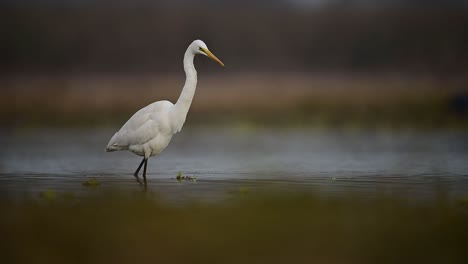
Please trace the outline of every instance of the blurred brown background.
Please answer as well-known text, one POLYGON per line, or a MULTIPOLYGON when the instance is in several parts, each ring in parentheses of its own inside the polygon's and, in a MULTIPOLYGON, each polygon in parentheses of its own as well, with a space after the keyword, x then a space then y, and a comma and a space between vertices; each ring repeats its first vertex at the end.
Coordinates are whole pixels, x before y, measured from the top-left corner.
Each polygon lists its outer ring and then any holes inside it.
POLYGON ((132 113, 150 102, 163 99, 176 100, 184 81, 182 58, 187 45, 194 39, 201 38, 226 65, 225 70, 202 57, 195 62, 199 73, 199 84, 189 124, 234 121, 268 125, 272 124, 309 126, 372 127, 376 126, 399 127, 403 126, 442 127, 466 127, 468 79, 468 1, 303 1, 299 0, 253 1, 72 1, 23 0, 1 2, 0 17, 0 58, 1 116, 7 126, 51 125, 56 126, 83 125, 108 125, 124 121, 132 113))

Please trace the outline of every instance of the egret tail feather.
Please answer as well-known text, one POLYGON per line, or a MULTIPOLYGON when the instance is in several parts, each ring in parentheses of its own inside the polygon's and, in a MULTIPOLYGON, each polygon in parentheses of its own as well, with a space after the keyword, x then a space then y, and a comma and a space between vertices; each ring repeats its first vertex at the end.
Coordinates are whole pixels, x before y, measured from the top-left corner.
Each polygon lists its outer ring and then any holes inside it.
POLYGON ((127 150, 128 148, 129 147, 125 147, 116 145, 108 145, 105 150, 107 151, 105 152, 111 152, 118 151, 127 150))

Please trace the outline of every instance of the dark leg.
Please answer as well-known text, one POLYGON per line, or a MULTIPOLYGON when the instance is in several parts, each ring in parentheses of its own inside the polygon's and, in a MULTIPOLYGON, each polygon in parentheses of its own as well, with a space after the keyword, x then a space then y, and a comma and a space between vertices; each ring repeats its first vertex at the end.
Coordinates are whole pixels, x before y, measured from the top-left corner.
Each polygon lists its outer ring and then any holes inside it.
POLYGON ((142 160, 134 174, 135 178, 139 181, 139 179, 138 174, 142 166, 145 161, 145 158, 142 159, 144 160, 142 160))
POLYGON ((147 166, 148 160, 146 157, 144 160, 144 167, 143 174, 144 184, 146 187, 146 176, 147 166))

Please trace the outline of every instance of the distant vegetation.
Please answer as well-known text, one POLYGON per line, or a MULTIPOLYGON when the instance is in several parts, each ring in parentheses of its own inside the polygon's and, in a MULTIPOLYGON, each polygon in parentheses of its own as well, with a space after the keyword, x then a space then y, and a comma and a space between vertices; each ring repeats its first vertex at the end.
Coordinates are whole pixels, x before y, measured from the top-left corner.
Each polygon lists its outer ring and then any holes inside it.
MULTIPOLYGON (((257 127, 269 126, 290 127, 358 129, 405 129, 409 128, 426 129, 468 129, 468 81, 464 78, 439 79, 426 76, 378 75, 309 74, 283 74, 278 74, 201 75, 197 92, 186 125, 227 125, 257 127)), ((0 99, 0 117, 3 121, 2 126, 25 127, 50 126, 54 127, 73 126, 115 126, 123 124, 135 111, 152 102, 165 99, 175 102, 183 84, 183 73, 173 75, 97 76, 19 76, 0 81, 0 85, 3 89, 3 95, 0 99)))
MULTIPOLYGON (((247 8, 241 5, 190 5, 184 8, 178 5, 111 5, 107 4, 70 5, 5 6, 0 9, 0 26, 2 33, 0 69, 3 73, 22 72, 153 72, 163 73, 179 71, 183 53, 189 42, 196 38, 202 38, 225 61, 229 72, 264 71, 387 71, 427 73, 441 75, 466 73, 468 69, 468 33, 468 9, 456 9, 449 6, 438 8, 422 5, 415 8, 349 8, 337 0, 337 5, 319 9, 264 8, 260 5, 247 8)), ((207 64, 201 63, 200 68, 207 64)))
POLYGON ((3 126, 79 126, 120 124, 141 107, 157 100, 166 99, 175 101, 183 84, 182 57, 187 45, 195 38, 202 38, 226 64, 225 70, 202 58, 197 58, 196 65, 200 73, 199 87, 186 125, 227 123, 233 124, 322 127, 369 128, 467 128, 468 66, 468 9, 445 5, 409 5, 391 5, 387 8, 355 8, 340 1, 320 8, 302 9, 283 6, 262 4, 245 7, 241 3, 221 5, 210 4, 198 5, 192 0, 188 6, 168 3, 151 4, 119 5, 102 1, 98 4, 3 5, 0 9, 0 27, 2 34, 0 45, 0 88, 3 92, 0 98, 0 116, 3 126))

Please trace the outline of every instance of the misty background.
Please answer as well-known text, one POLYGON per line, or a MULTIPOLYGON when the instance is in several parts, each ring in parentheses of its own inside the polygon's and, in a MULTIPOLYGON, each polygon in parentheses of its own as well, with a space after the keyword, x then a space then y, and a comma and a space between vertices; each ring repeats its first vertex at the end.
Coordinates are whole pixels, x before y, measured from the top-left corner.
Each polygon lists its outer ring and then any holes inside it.
POLYGON ((197 123, 209 120, 249 120, 253 123, 294 123, 302 125, 341 125, 350 121, 360 127, 385 120, 392 126, 423 123, 428 126, 465 126, 468 59, 468 1, 368 1, 362 0, 310 1, 300 0, 280 1, 145 1, 58 1, 25 0, 0 2, 0 87, 5 91, 1 101, 3 118, 8 126, 90 124, 110 124, 124 120, 131 112, 153 101, 164 99, 176 100, 184 81, 182 58, 187 45, 194 39, 202 39, 226 65, 225 69, 218 68, 209 60, 197 57, 196 64, 199 74, 199 87, 192 110, 197 123))
POLYGON ((444 0, 268 0, 163 0, 0 0, 0 231, 3 243, 0 249, 2 263, 107 263, 114 259, 121 263, 220 263, 400 263, 468 263, 468 42, 468 1, 444 0), (176 101, 185 82, 182 60, 187 47, 195 38, 204 40, 211 51, 225 63, 225 68, 201 55, 194 60, 198 75, 197 91, 183 128, 164 151, 148 161, 148 185, 138 185, 133 175, 142 158, 127 151, 108 153, 104 150, 111 137, 136 111, 157 100, 176 101))

